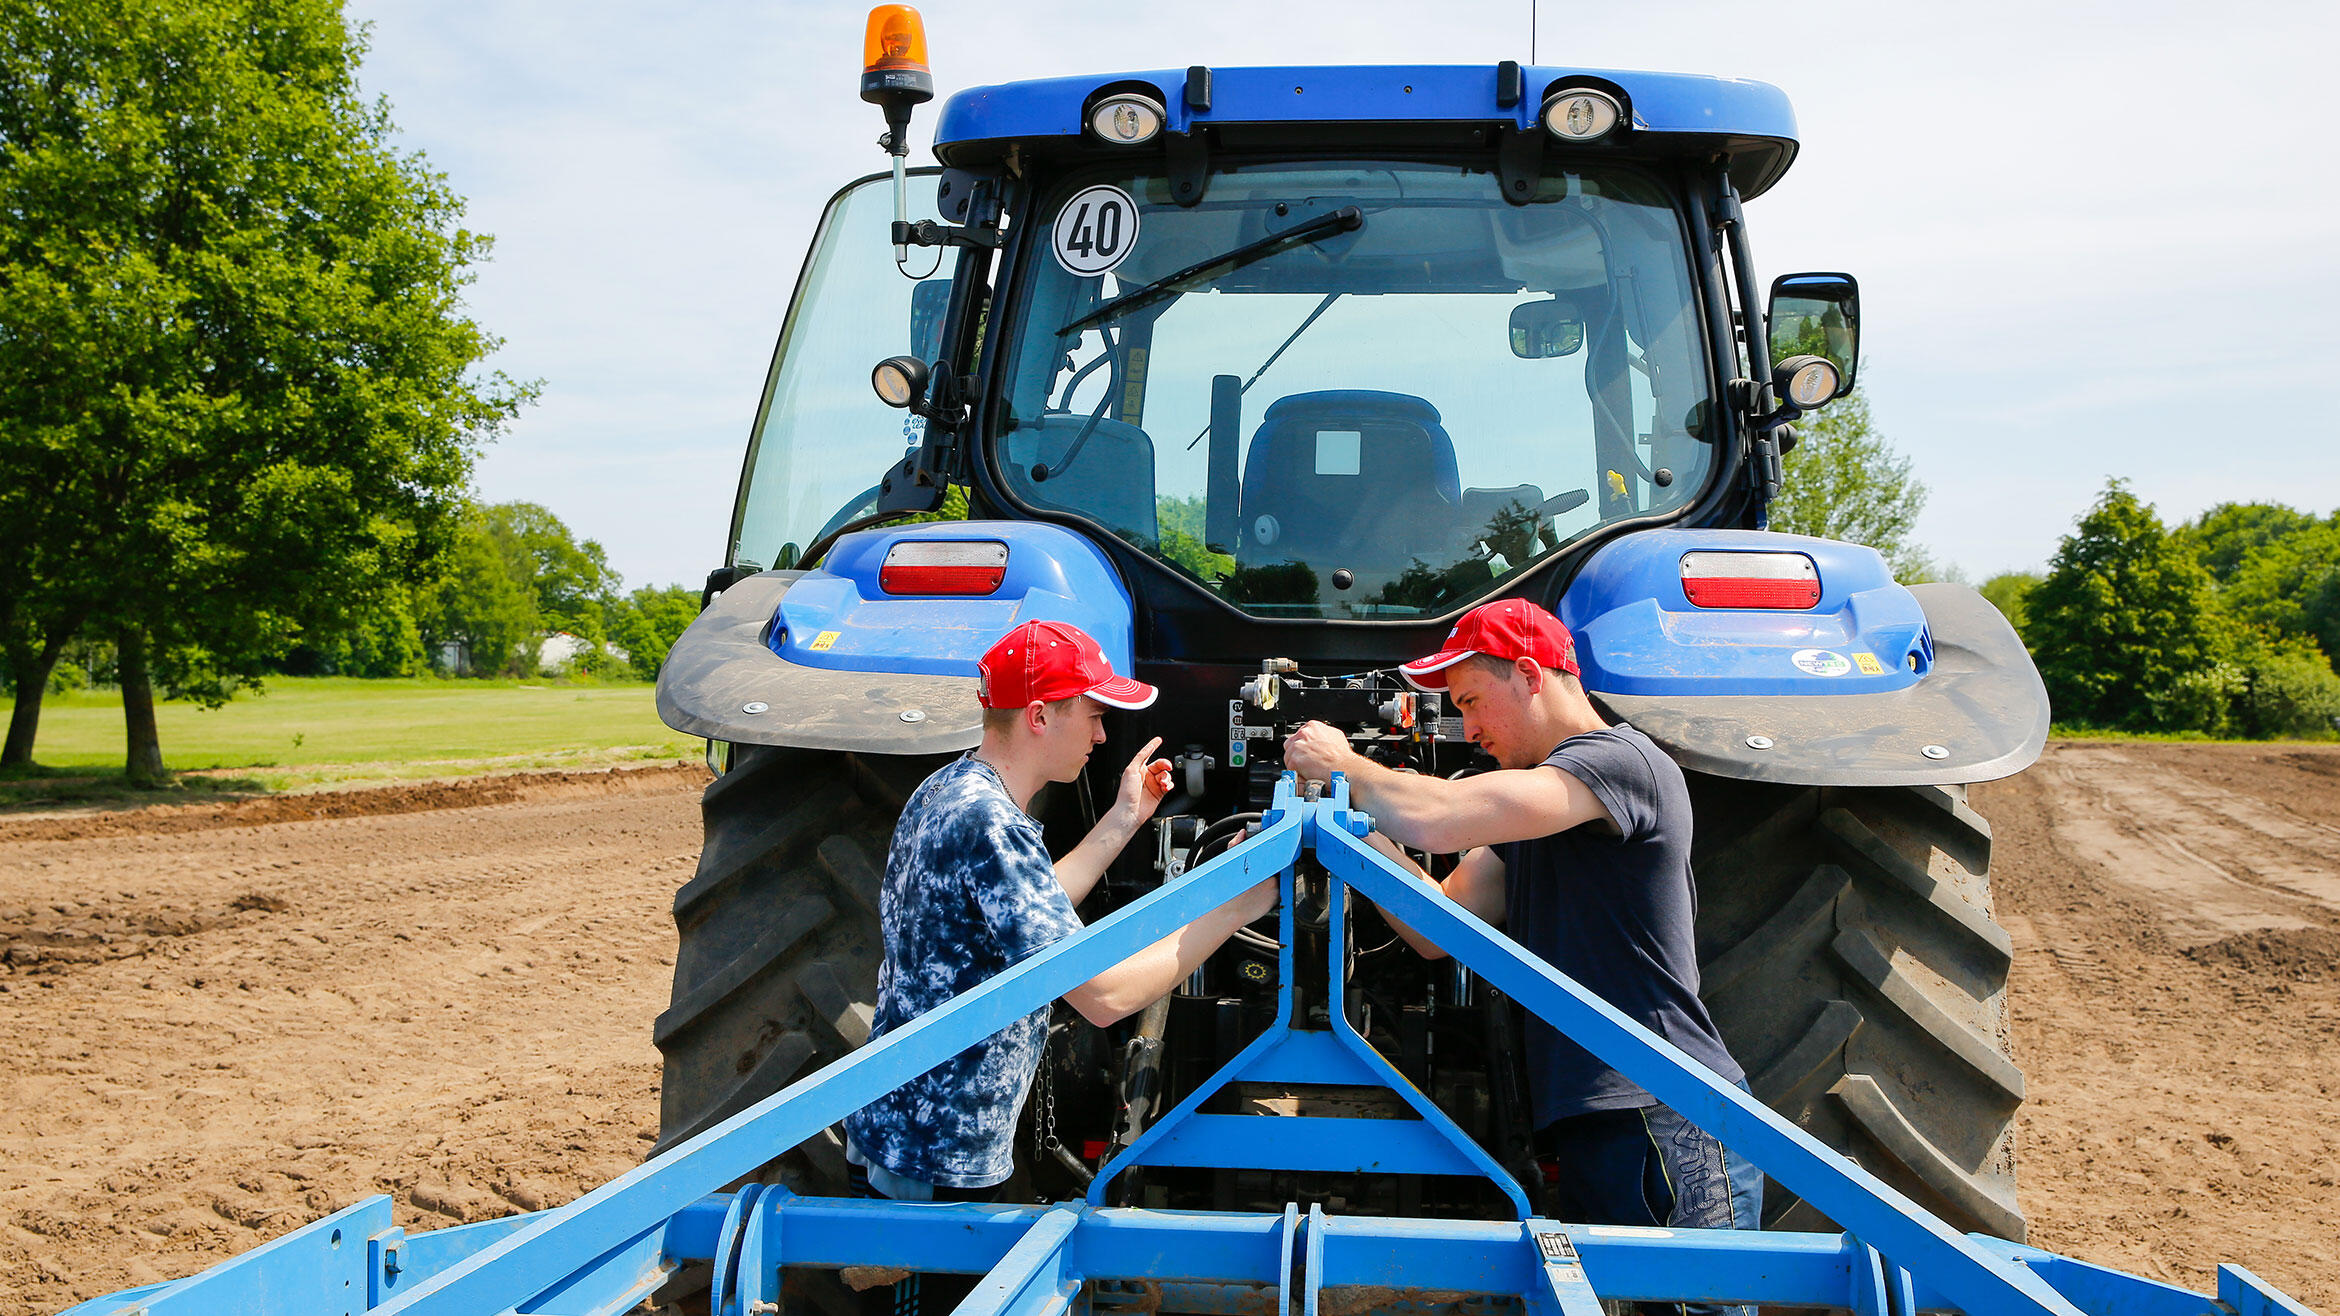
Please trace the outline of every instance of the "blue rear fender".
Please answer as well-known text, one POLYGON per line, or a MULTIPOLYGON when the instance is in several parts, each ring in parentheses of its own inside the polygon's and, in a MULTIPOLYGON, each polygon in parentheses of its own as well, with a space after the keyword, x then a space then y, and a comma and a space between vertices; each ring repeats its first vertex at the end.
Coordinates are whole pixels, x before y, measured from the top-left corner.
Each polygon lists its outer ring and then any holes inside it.
POLYGON ((1944 785, 1997 779, 2028 767, 2043 749, 2051 718, 2045 691, 2027 651, 2003 616, 1971 589, 1953 584, 1900 585, 1873 549, 1798 535, 1727 529, 1666 529, 1628 534, 1598 549, 1574 578, 1555 610, 1575 635, 1586 689, 1611 716, 1631 723, 1664 746, 1686 768, 1724 777, 1815 785, 1944 785), (1818 596, 1786 607, 1698 606, 1685 586, 1686 565, 1747 559, 1689 557, 1693 554, 1764 554, 1810 562, 1818 596))
POLYGON ((677 642, 660 672, 657 695, 660 718, 679 732, 720 741, 900 755, 945 753, 970 748, 980 740, 977 661, 993 642, 1020 622, 1037 619, 1070 622, 1093 636, 1118 672, 1135 666, 1132 595, 1102 551, 1072 530, 1031 522, 963 521, 924 523, 860 532, 840 538, 815 571, 767 571, 739 582, 714 599, 677 642), (988 593, 962 595, 888 593, 881 580, 889 553, 902 544, 1001 544, 1006 551, 1002 578, 988 593))
POLYGON ((1919 683, 1934 664, 1933 646, 1925 612, 1907 588, 1897 583, 1877 552, 1864 546, 1794 535, 1738 530, 1656 530, 1627 535, 1601 549, 1582 569, 1562 599, 1557 613, 1577 638, 1587 689, 1625 695, 1836 695, 1906 689, 1919 683), (1700 608, 1686 594, 1684 562, 1693 554, 1757 553, 1802 555, 1817 570, 1818 599, 1805 608, 1700 608))
POLYGON ((1071 622, 1095 639, 1118 673, 1129 674, 1134 659, 1131 595, 1105 555, 1084 536, 1047 523, 1004 521, 963 521, 917 524, 863 532, 841 538, 816 570, 806 574, 781 599, 767 643, 775 654, 792 663, 834 670, 976 676, 979 656, 1011 628, 1029 620, 1071 622), (888 594, 879 577, 891 551, 901 543, 1001 543, 1007 548, 1005 573, 996 591, 978 596, 888 594))

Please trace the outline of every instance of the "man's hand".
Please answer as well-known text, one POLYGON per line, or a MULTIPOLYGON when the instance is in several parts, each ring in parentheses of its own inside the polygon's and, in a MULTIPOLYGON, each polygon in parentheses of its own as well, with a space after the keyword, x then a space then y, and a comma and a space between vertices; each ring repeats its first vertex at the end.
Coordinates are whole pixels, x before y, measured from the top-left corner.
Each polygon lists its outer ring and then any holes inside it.
POLYGON ((1115 806, 1134 826, 1149 820, 1172 787, 1172 765, 1166 760, 1151 757, 1163 742, 1156 736, 1142 747, 1125 768, 1120 779, 1115 806))
POLYGON ((1284 748, 1284 764, 1304 779, 1328 783, 1332 774, 1337 771, 1355 777, 1355 768, 1366 760, 1354 752, 1346 735, 1328 724, 1312 721, 1300 725, 1288 738, 1284 748))

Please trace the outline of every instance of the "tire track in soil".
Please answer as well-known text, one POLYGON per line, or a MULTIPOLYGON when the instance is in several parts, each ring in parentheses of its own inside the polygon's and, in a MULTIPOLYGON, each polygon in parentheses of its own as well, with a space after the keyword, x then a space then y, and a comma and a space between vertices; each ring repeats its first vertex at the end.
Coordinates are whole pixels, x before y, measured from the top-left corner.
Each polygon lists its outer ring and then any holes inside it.
POLYGON ((2200 1290, 2212 1289, 2217 1262, 2242 1264, 2317 1311, 2340 1312, 2340 1086, 2340 903, 2314 899, 2340 882, 2340 748, 2056 742, 2032 772, 1972 791, 1994 828, 1993 891, 2017 947, 2009 994, 2030 1095, 2017 1120, 2021 1197, 2036 1245, 2200 1290))

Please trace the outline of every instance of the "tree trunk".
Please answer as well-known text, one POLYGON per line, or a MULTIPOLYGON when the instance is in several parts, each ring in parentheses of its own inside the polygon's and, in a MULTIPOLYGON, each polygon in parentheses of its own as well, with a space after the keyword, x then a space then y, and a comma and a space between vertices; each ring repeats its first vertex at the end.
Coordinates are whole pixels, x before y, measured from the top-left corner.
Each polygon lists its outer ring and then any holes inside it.
POLYGON ((118 668, 124 708, 127 743, 125 774, 134 785, 155 786, 163 784, 168 779, 160 751, 148 657, 148 637, 136 624, 125 624, 118 631, 118 668))
POLYGON ((0 747, 0 767, 30 766, 48 679, 80 623, 79 616, 59 623, 37 651, 28 644, 18 644, 12 635, 7 650, 16 694, 4 747, 0 747))
POLYGON ((38 655, 29 650, 16 656, 10 665, 16 694, 4 745, 0 750, 0 768, 30 765, 48 679, 55 666, 55 650, 38 655))

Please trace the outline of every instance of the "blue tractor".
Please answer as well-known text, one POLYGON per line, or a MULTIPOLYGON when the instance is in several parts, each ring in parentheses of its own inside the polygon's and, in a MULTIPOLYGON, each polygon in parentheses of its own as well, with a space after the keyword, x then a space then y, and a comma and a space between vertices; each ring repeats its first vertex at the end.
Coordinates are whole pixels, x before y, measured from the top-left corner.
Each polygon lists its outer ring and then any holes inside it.
MULTIPOLYGON (((1899 584, 1872 549, 1765 530, 1798 419, 1853 387, 1860 308, 1851 276, 1813 272, 1757 281, 1742 205, 1779 181, 1798 150, 1786 97, 1755 81, 1547 66, 1188 68, 1043 80, 961 91, 941 105, 933 169, 905 169, 910 107, 932 95, 920 39, 880 13, 864 95, 885 108, 895 169, 847 186, 830 201, 791 304, 754 421, 723 562, 658 682, 662 718, 711 744, 703 859, 674 902, 680 938, 671 1005, 655 1026, 664 1061, 662 1148, 701 1135, 866 1041, 878 965, 877 890, 898 808, 926 772, 979 739, 975 657, 1019 620, 1074 621, 1164 697, 1115 723, 1093 776, 1161 735, 1179 787, 1083 913, 1093 921, 1212 859, 1272 807, 1284 733, 1319 718, 1383 761, 1449 775, 1483 766, 1451 712, 1391 669, 1436 647, 1461 611, 1506 596, 1549 606, 1574 630, 1593 698, 1676 755, 1694 787, 1704 995, 1762 1102, 1957 1227, 2021 1241, 2011 1124, 2023 1092, 2004 1002, 2011 943, 1991 912, 1988 824, 1967 805, 1966 785, 2019 772, 2038 756, 2050 721, 2043 686, 2009 623, 1967 587, 1899 584)), ((1274 921, 1226 948, 1168 1002, 1109 1032, 1062 1010, 1031 1099, 1030 1200, 1064 1200, 1261 1031, 1287 990, 1274 921)), ((1466 970, 1414 957, 1369 907, 1332 915, 1303 878, 1293 925, 1302 964, 1350 937, 1345 988, 1292 996, 1306 1018, 1340 1017, 1522 1184, 1539 1184, 1516 1063, 1517 1006, 1466 970)), ((1508 1208, 1484 1179, 1165 1167, 1123 1175, 1113 1193, 1124 1204, 1271 1211, 1298 1200, 1403 1216, 1501 1217, 1508 1208)), ((1231 1109, 1372 1116, 1387 1090, 1250 1082, 1213 1096, 1231 1109)), ((823 1132, 764 1167, 762 1181, 833 1194, 844 1179, 841 1143, 823 1132)), ((1110 775, 1044 794, 1035 811, 1069 845, 1111 791, 1110 775)), ((1774 1183, 1768 1225, 1831 1229, 1818 1208, 1774 1183)))
MULTIPOLYGON (((67 1316, 593 1315, 641 1310, 851 1316, 856 1288, 921 1271, 981 1275, 958 1316, 1598 1315, 1621 1302, 1740 1302, 1881 1316, 2308 1316, 2248 1270, 2222 1265, 2208 1295, 2024 1246, 2008 1134, 2023 1083, 2006 1045, 2007 936, 1990 917, 1987 830, 1963 788, 2031 763, 2048 723, 2041 684, 2006 622, 1967 589, 1896 584, 1871 550, 1763 530, 1795 419, 1850 386, 1859 313, 1847 276, 1785 276, 1760 309, 1739 205, 1778 179, 1796 148, 1786 103, 1759 83, 1506 65, 1484 68, 1183 69, 974 89, 943 106, 935 171, 866 179, 831 202, 783 330, 744 470, 726 563, 660 677, 662 716, 711 742, 704 857, 674 904, 681 938, 672 1003, 655 1028, 665 1059, 661 1148, 647 1163, 558 1208, 409 1235, 376 1195, 195 1275, 94 1299, 67 1316), (1476 770, 1456 718, 1390 670, 1435 646, 1459 611, 1500 596, 1552 605, 1576 631, 1587 687, 1680 758, 1695 787, 1704 991, 1760 1102, 1677 1051, 1381 854, 1338 773, 1320 794, 1279 770, 1282 733, 1305 718, 1342 725, 1365 752, 1430 773, 1476 770), (1069 619, 1164 693, 1098 760, 1158 733, 1176 752, 1180 788, 1092 899, 1087 928, 871 1041, 878 880, 895 816, 921 775, 978 739, 974 658, 1012 622, 1069 619), (1001 1204, 900 1203, 842 1197, 841 1118, 1270 876, 1282 900, 1166 1001, 1108 1032, 1059 1018, 1027 1108, 1033 1151, 1001 1204), (1567 1224, 1541 1199, 1515 1064, 1522 1011, 1551 1024, 1773 1176, 1765 1232, 1567 1224), (1390 932, 1382 907, 1455 956, 1426 963, 1390 932)), ((894 145, 931 86, 911 11, 877 12, 864 94, 885 108, 894 145)), ((1049 828, 1082 830, 1110 781, 1077 781, 1034 802, 1049 828)))

